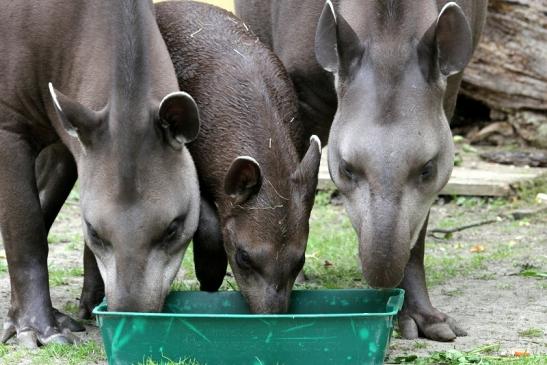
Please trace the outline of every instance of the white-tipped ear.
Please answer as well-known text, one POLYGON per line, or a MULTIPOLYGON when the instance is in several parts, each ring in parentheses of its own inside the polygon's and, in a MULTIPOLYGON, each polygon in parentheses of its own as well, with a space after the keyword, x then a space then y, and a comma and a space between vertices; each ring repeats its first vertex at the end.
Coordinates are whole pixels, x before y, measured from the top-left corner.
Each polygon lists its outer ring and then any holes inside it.
POLYGON ((454 74, 461 72, 470 61, 473 53, 473 42, 471 29, 465 15, 459 5, 454 2, 449 2, 443 7, 438 16, 436 25, 435 38, 437 46, 439 67, 442 74, 448 77, 454 74))
POLYGON ((330 0, 327 0, 320 16, 316 31, 315 40, 315 54, 318 62, 326 71, 334 73, 338 72, 339 66, 338 39, 337 30, 337 19, 333 4, 330 0))
POLYGON ((304 204, 310 203, 309 210, 313 204, 313 197, 317 188, 319 168, 320 166, 322 149, 320 139, 315 135, 310 136, 310 144, 301 162, 291 176, 291 180, 296 183, 297 189, 300 193, 300 196, 304 204))
POLYGON ((57 109, 57 110, 62 112, 62 109, 58 101, 57 95, 52 83, 50 82, 49 81, 48 86, 49 91, 54 103, 54 105, 57 109))
POLYGON ((89 144, 91 139, 90 135, 100 122, 101 118, 100 113, 87 108, 76 101, 71 99, 63 94, 56 90, 51 82, 48 83, 48 88, 53 102, 54 108, 66 132, 71 136, 79 139, 82 144, 89 144))
POLYGON ((310 144, 316 143, 315 144, 317 145, 320 155, 322 152, 322 147, 321 142, 318 136, 316 135, 312 135, 310 138, 310 144))

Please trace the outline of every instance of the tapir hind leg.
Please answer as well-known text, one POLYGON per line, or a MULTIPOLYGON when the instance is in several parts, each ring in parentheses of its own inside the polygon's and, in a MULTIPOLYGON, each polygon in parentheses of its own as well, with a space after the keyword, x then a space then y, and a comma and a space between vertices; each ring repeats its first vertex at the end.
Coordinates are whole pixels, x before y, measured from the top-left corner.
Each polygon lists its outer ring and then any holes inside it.
POLYGON ((216 291, 220 288, 226 274, 227 266, 227 256, 224 249, 218 214, 215 208, 202 197, 200 207, 200 215, 198 228, 193 238, 194 264, 197 278, 200 283, 200 290, 209 292, 216 291))
POLYGON ((75 343, 77 339, 59 318, 58 313, 52 306, 49 289, 47 265, 48 248, 47 243, 47 230, 40 204, 34 169, 36 154, 28 142, 20 135, 5 131, 0 131, 0 165, 2 169, 0 176, 0 227, 7 257, 11 288, 11 305, 4 326, 3 343, 16 334, 20 343, 26 346, 35 347, 39 344, 56 343, 75 343))
POLYGON ((400 286, 405 290, 405 296, 403 308, 398 317, 399 329, 403 338, 410 339, 414 339, 421 335, 427 338, 438 341, 450 341, 454 339, 458 336, 465 336, 467 333, 462 329, 458 327, 453 319, 432 306, 426 286, 424 264, 424 250, 428 219, 426 219, 415 246, 412 250, 410 259, 405 269, 403 281, 400 286))

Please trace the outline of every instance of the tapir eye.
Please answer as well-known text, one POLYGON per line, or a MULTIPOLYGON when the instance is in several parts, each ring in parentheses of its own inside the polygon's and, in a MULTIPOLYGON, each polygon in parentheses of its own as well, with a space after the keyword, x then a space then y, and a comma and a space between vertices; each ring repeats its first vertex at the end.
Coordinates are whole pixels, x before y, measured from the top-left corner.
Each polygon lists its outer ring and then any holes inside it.
POLYGON ((340 174, 348 179, 353 180, 354 178, 354 174, 353 167, 345 161, 343 160, 341 160, 340 165, 340 174))
POLYGON ((94 228, 89 222, 85 221, 86 226, 89 237, 88 244, 102 247, 103 249, 107 245, 109 245, 109 242, 102 239, 98 233, 94 228))
POLYGON ((92 225, 87 222, 86 221, 87 228, 89 235, 92 239, 100 240, 100 237, 95 229, 94 229, 92 225))
POLYGON ((431 179, 434 175, 435 170, 435 166, 433 160, 430 160, 423 166, 420 174, 420 178, 422 182, 426 182, 431 179))
POLYGON ((174 219, 163 233, 163 240, 164 242, 168 242, 172 241, 177 238, 179 232, 180 224, 183 218, 179 217, 175 219, 174 219))
POLYGON ((252 264, 250 256, 247 251, 246 251, 242 249, 238 248, 236 252, 236 253, 235 257, 237 265, 242 269, 247 270, 251 269, 252 264))

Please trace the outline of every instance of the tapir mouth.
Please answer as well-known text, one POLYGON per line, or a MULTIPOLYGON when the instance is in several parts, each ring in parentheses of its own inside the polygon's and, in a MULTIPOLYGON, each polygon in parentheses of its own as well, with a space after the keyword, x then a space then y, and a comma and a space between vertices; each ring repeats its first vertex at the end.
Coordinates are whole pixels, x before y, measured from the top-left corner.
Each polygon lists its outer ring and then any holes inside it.
POLYGON ((401 282, 403 280, 405 268, 410 256, 410 249, 404 250, 400 249, 381 254, 374 250, 366 250, 366 249, 360 252, 363 276, 368 285, 374 288, 393 288, 398 286, 401 282))
POLYGON ((244 293, 244 297, 249 305, 250 312, 254 314, 280 314, 287 313, 289 306, 289 296, 284 294, 278 293, 271 295, 262 295, 252 296, 244 293))

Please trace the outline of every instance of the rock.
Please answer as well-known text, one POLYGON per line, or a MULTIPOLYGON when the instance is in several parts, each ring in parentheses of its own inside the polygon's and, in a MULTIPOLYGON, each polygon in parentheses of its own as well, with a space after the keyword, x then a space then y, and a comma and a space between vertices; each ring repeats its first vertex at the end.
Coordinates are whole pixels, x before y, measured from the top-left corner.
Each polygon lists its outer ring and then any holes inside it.
POLYGON ((516 111, 513 113, 508 115, 508 121, 515 129, 519 136, 530 144, 540 148, 547 148, 547 114, 542 114, 529 111, 516 111))

